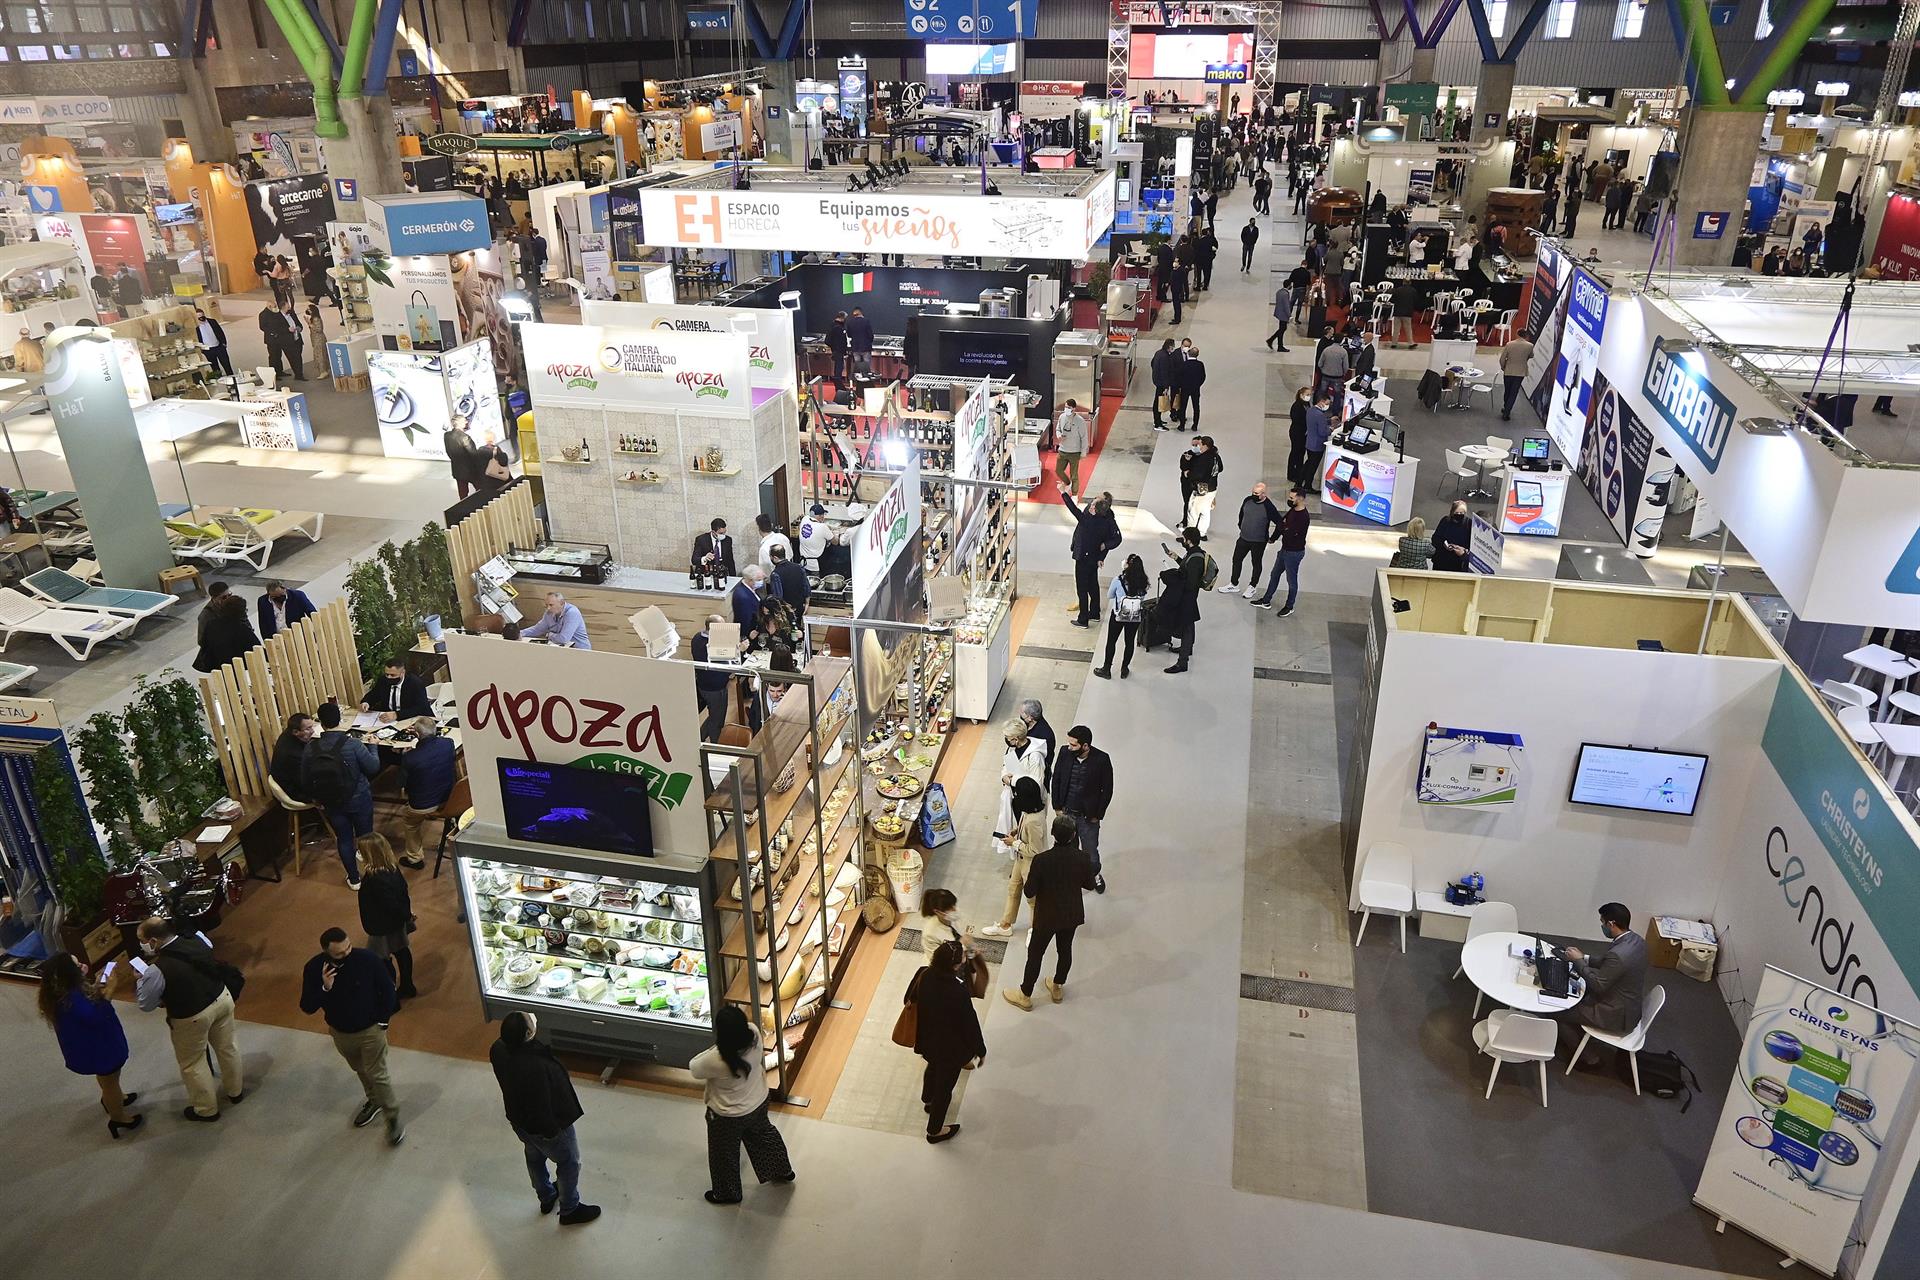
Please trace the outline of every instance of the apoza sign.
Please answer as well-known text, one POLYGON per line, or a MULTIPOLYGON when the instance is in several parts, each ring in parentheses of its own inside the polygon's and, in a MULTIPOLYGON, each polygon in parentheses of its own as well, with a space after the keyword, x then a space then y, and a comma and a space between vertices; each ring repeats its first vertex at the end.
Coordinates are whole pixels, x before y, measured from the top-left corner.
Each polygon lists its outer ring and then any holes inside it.
POLYGON ((748 338, 731 333, 685 333, 672 330, 607 326, 528 323, 520 326, 530 392, 535 405, 574 405, 624 409, 677 408, 737 417, 751 411, 748 338))
POLYGON ((1082 259, 1111 224, 1114 175, 1109 171, 1089 197, 1018 198, 976 195, 810 194, 745 191, 696 191, 648 190, 640 192, 645 242, 659 246, 780 251, 801 243, 822 252, 876 252, 1082 259))
POLYGON ((590 299, 583 303, 582 318, 588 324, 642 328, 688 334, 711 334, 745 339, 748 343, 749 382, 752 386, 787 391, 796 383, 791 312, 783 309, 701 306, 594 300, 590 299))
POLYGON ((894 562, 913 542, 922 522, 921 497, 921 467, 917 453, 885 495, 856 530, 851 550, 853 614, 857 617, 877 590, 894 562))
POLYGON ((651 802, 655 852, 702 858, 710 851, 699 783, 699 721, 692 668, 683 663, 455 633, 446 639, 463 726, 463 740, 477 821, 504 827, 497 760, 536 762, 626 774, 643 778, 651 802))

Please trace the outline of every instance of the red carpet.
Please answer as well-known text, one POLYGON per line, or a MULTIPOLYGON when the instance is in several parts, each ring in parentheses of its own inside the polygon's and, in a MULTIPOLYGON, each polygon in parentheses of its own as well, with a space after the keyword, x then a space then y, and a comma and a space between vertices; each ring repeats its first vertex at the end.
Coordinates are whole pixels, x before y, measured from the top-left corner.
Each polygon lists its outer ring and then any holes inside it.
MULTIPOLYGON (((1096 491, 1094 481, 1097 464, 1122 401, 1119 396, 1103 395, 1093 433, 1090 452, 1082 459, 1079 470, 1082 492, 1096 491)), ((1042 479, 1025 497, 1026 501, 1061 505, 1060 489, 1055 474, 1056 453, 1051 450, 1041 451, 1042 479)))

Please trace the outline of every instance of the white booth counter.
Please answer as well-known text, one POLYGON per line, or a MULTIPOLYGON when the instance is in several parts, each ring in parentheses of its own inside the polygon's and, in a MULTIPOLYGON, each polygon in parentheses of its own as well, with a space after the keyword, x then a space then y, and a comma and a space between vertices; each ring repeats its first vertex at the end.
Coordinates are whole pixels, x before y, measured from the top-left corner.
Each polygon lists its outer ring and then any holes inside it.
POLYGON ((1542 471, 1523 470, 1508 465, 1499 500, 1499 526, 1502 534, 1556 537, 1561 529, 1565 501, 1573 473, 1555 462, 1554 469, 1542 471))
POLYGON ((1361 519, 1390 527, 1405 523, 1412 514, 1419 459, 1412 456, 1401 457, 1392 444, 1383 444, 1374 452, 1358 452, 1330 441, 1323 457, 1316 482, 1323 506, 1346 511, 1361 519))

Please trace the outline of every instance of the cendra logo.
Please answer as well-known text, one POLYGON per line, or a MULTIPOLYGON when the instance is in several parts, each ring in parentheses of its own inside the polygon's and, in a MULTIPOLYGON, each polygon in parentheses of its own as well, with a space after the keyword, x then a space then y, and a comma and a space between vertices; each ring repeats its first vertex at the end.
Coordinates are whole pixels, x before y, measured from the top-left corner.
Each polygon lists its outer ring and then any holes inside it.
POLYGON ((1841 1024, 1849 1019, 1849 1012, 1843 1006, 1830 1006, 1827 1011, 1828 1019, 1841 1024))
POLYGON ((1651 404, 1711 473, 1716 471, 1730 435, 1734 405, 1714 388, 1703 371, 1655 347, 1650 358, 1642 388, 1651 404))
POLYGON ((1884 583, 1885 588, 1889 593, 1907 595, 1920 595, 1920 530, 1917 530, 1906 548, 1890 571, 1884 583))
POLYGON ((1824 894, 1818 885, 1807 882, 1810 872, 1802 858, 1791 853, 1784 830, 1775 825, 1768 834, 1764 854, 1766 866, 1779 885, 1788 906, 1797 910, 1800 923, 1811 921, 1808 941, 1823 969, 1841 993, 1871 1007, 1880 1004, 1875 982, 1864 970, 1864 963, 1850 947, 1856 923, 1841 924, 1837 917, 1827 914, 1824 894), (1852 986, 1846 986, 1849 974, 1853 973, 1852 986))

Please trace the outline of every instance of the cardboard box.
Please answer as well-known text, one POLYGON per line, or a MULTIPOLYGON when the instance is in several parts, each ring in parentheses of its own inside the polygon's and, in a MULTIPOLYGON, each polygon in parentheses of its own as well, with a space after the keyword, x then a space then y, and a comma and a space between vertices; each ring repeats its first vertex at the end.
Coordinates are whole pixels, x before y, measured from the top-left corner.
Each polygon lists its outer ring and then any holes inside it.
MULTIPOLYGON (((1650 966, 1673 969, 1678 967, 1682 946, 1689 941, 1697 943, 1701 940, 1664 936, 1661 929, 1662 917, 1653 917, 1649 922, 1646 935, 1650 966)), ((1710 923, 1705 926, 1710 940, 1716 943, 1710 923)))

